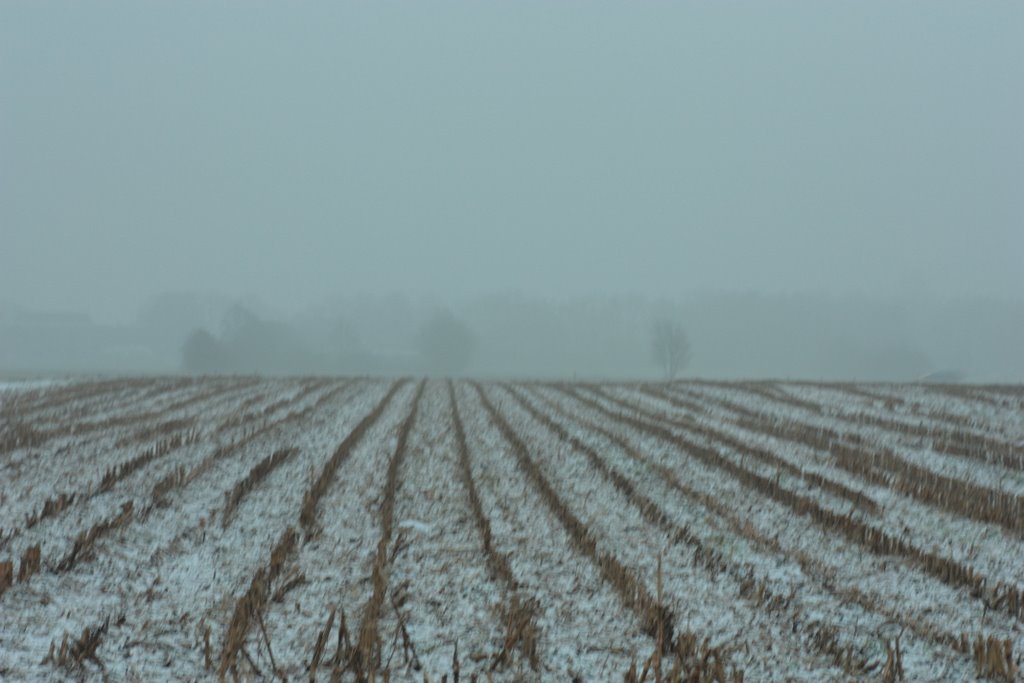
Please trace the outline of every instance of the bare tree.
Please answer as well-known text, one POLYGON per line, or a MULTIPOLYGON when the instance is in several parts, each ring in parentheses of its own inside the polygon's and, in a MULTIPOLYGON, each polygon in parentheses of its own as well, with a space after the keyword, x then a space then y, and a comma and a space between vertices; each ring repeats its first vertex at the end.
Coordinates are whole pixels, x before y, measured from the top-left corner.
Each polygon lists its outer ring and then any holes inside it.
POLYGON ((459 375, 469 364, 475 352, 477 343, 475 335, 469 327, 447 310, 439 310, 420 326, 416 342, 422 360, 428 373, 449 376, 459 375))
POLYGON ((666 380, 671 381, 688 362, 690 354, 690 342, 683 328, 676 322, 666 319, 660 319, 654 322, 652 330, 652 351, 654 362, 658 364, 663 370, 666 380))
POLYGON ((231 370, 229 354, 221 342, 205 329, 197 329, 191 333, 182 346, 182 367, 185 372, 196 374, 213 374, 227 372, 231 370))

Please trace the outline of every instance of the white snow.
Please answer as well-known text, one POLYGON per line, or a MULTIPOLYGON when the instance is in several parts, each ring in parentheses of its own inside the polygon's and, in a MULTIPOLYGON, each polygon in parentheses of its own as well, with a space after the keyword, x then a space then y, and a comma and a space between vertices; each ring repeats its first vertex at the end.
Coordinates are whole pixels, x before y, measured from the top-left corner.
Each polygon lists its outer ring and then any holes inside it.
MULTIPOLYGON (((34 544, 42 548, 41 572, 0 594, 0 680, 201 680, 217 678, 205 665, 204 641, 207 631, 215 666, 237 603, 285 530, 294 527, 301 536, 280 574, 297 580, 278 602, 270 598, 246 637, 246 653, 266 677, 271 668, 264 627, 278 668, 291 680, 306 679, 314 645, 332 609, 345 616, 348 635, 355 641, 370 594, 386 472, 414 394, 413 382, 403 387, 342 463, 317 508, 317 534, 307 539, 297 519, 310 486, 342 441, 385 395, 390 381, 319 382, 281 379, 259 381, 139 382, 92 392, 81 383, 61 402, 63 383, 0 382, 0 396, 32 396, 5 404, 5 417, 39 430, 41 442, 0 454, 0 561, 19 559, 34 544), (95 657, 72 671, 42 660, 67 633, 72 640, 110 618, 95 657), (138 456, 170 434, 198 432, 199 441, 173 449, 98 492, 103 473, 138 456), (113 517, 130 500, 135 512, 125 525, 102 535, 69 572, 55 567, 78 535, 113 517), (299 449, 248 491, 225 526, 222 513, 226 495, 264 458, 284 446, 299 449), (27 518, 60 493, 76 494, 73 504, 29 527, 27 518), (194 474, 154 506, 153 485, 180 468, 194 474), (188 425, 157 435, 147 429, 172 420, 188 425), (218 446, 243 445, 216 458, 218 446)), ((1010 641, 1016 654, 1024 652, 1023 623, 898 556, 877 556, 693 457, 683 447, 609 418, 549 387, 530 387, 523 396, 590 449, 636 493, 632 499, 592 466, 586 455, 550 432, 497 384, 483 389, 526 445, 531 457, 567 508, 586 525, 600 552, 610 554, 655 595, 660 557, 664 603, 675 614, 677 632, 691 630, 723 649, 750 681, 851 679, 809 637, 811 625, 835 628, 840 645, 877 664, 885 659, 884 643, 900 633, 906 680, 939 681, 973 679, 972 657, 958 653, 934 634, 990 635, 1010 641), (710 570, 666 530, 684 528, 723 558, 725 570, 710 570), (786 601, 770 609, 740 590, 749 575, 786 601), (655 526, 635 506, 638 495, 651 502, 666 520, 655 526), (667 470, 688 493, 662 475, 667 470)), ((463 679, 487 673, 504 640, 503 606, 511 595, 491 574, 461 480, 446 384, 427 383, 399 476, 378 633, 393 681, 449 678, 457 645, 463 679)), ((695 422, 871 497, 879 512, 855 512, 856 519, 973 567, 993 580, 1024 586, 1024 540, 995 525, 980 523, 867 483, 832 463, 827 453, 736 425, 733 413, 711 399, 723 398, 775 419, 850 430, 918 465, 959 479, 1017 490, 1021 473, 944 454, 878 427, 851 424, 843 415, 859 411, 900 420, 924 419, 943 425, 929 410, 971 417, 973 433, 1017 438, 1024 430, 1016 401, 937 398, 921 387, 870 389, 905 401, 899 415, 869 396, 804 384, 779 386, 791 397, 823 406, 817 413, 747 392, 740 385, 684 387, 704 408, 695 422)), ((635 657, 641 664, 655 646, 636 616, 595 564, 576 549, 467 383, 455 383, 472 459, 471 470, 497 553, 507 556, 521 597, 537 599, 540 667, 533 672, 519 653, 492 674, 494 680, 620 680, 635 657)), ((672 431, 837 513, 850 510, 849 501, 755 461, 698 429, 693 433, 662 421, 672 431)), ((604 391, 663 420, 683 411, 630 387, 607 386, 604 391)), ((337 620, 324 648, 327 662, 337 649, 337 620)), ((323 664, 317 680, 330 680, 330 665, 323 664)))

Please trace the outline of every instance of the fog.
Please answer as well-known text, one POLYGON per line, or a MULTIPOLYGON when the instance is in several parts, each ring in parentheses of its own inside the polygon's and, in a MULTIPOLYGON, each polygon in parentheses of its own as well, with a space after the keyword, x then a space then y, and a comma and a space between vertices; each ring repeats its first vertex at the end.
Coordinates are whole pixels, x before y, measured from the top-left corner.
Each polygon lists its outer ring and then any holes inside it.
POLYGON ((379 2, 242 3, 102 2, 88 3, 0 2, 0 374, 186 371, 571 377, 659 377, 650 349, 654 320, 677 320, 691 342, 685 376, 905 380, 950 370, 970 381, 1024 381, 1024 110, 1024 5, 1018 2, 845 3, 379 2))

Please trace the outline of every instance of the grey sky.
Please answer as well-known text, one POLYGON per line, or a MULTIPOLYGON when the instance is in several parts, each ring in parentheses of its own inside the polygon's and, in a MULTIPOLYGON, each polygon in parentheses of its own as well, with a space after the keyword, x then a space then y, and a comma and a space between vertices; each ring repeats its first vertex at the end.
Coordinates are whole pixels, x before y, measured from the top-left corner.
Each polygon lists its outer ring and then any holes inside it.
POLYGON ((255 295, 288 309, 354 290, 419 292, 456 299, 501 289, 553 295, 629 291, 672 297, 691 290, 817 291, 878 294, 994 295, 1018 299, 1024 287, 1024 4, 988 2, 581 3, 577 2, 370 3, 12 2, 0 6, 0 299, 46 309, 83 310, 106 319, 128 319, 147 296, 162 290, 196 289, 255 295))

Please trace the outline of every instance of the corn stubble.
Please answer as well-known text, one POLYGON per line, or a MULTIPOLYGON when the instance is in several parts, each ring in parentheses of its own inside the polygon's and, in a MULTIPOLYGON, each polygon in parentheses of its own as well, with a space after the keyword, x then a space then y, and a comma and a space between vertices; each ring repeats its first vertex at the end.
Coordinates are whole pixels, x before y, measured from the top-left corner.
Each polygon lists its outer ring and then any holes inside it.
MULTIPOLYGON (((269 654, 271 645, 261 618, 269 596, 278 599, 305 579, 300 569, 295 568, 283 577, 281 575, 285 564, 295 552, 299 538, 299 532, 290 526, 282 535, 272 551, 267 566, 259 568, 251 580, 249 588, 237 601, 225 635, 217 667, 217 676, 223 681, 230 674, 237 679, 239 655, 243 655, 251 668, 256 668, 244 646, 254 621, 259 622, 269 654)), ((338 447, 325 465, 320 475, 304 494, 298 522, 309 540, 316 532, 316 514, 319 503, 336 471, 362 437, 379 418, 404 382, 395 382, 377 405, 352 431, 338 447)))
POLYGON ((379 635, 379 622, 389 578, 391 559, 388 552, 392 541, 395 498, 400 483, 399 472, 407 452, 408 439, 416 419, 426 380, 419 383, 414 396, 411 410, 401 425, 395 450, 389 462, 380 512, 381 533, 371 574, 372 594, 364 607, 357 639, 347 668, 351 668, 359 681, 368 679, 371 672, 381 668, 381 645, 379 635))
MULTIPOLYGON (((776 419, 723 398, 705 398, 659 387, 640 386, 637 390, 682 412, 670 413, 619 398, 600 386, 549 385, 605 419, 581 425, 615 443, 625 456, 651 470, 676 492, 722 519, 732 532, 769 554, 785 556, 843 601, 882 616, 902 629, 896 638, 880 638, 869 649, 840 621, 806 612, 794 592, 779 590, 770 579, 727 557, 694 530, 679 524, 603 452, 577 436, 553 415, 570 416, 557 402, 512 384, 503 388, 531 419, 585 458, 591 470, 633 507, 645 523, 693 550, 693 563, 713 580, 726 575, 739 587, 735 598, 769 620, 790 627, 808 654, 858 680, 911 681, 906 635, 945 648, 970 666, 978 679, 1007 683, 1021 680, 1021 657, 1008 634, 987 632, 984 616, 978 629, 952 634, 953 627, 902 610, 852 586, 837 585, 834 572, 808 552, 787 550, 708 491, 696 490, 665 466, 650 460, 607 424, 615 424, 667 441, 710 470, 736 480, 755 496, 776 502, 842 540, 936 578, 1014 623, 1024 620, 1024 593, 1019 586, 987 576, 966 562, 886 530, 880 496, 858 488, 864 483, 1017 537, 1024 533, 1024 497, 986 484, 937 473, 872 440, 879 431, 923 443, 946 455, 1024 472, 1024 457, 1006 436, 985 435, 967 416, 914 409, 934 422, 907 422, 852 409, 835 418, 842 426, 828 427, 796 419, 776 419), (766 447, 745 442, 725 425, 808 448, 828 464, 807 472, 766 447), (849 513, 834 512, 821 501, 840 500, 849 513), (706 409, 713 401, 730 414, 727 418, 706 409)), ((473 477, 473 464, 454 383, 446 384, 457 454, 451 476, 458 480, 483 563, 500 594, 492 612, 497 635, 484 652, 460 653, 459 642, 417 642, 417 615, 407 582, 391 586, 391 576, 407 540, 396 526, 395 505, 401 490, 403 464, 426 384, 419 382, 387 466, 379 509, 379 535, 366 579, 368 594, 354 622, 339 605, 317 614, 304 662, 308 680, 477 682, 523 678, 545 680, 544 636, 538 624, 545 607, 516 577, 510 555, 501 552, 473 477), (439 677, 423 668, 440 648, 451 652, 450 668, 439 677)), ((736 664, 736 646, 681 627, 664 594, 661 557, 657 560, 656 592, 599 539, 547 477, 538 458, 480 384, 471 384, 480 406, 501 435, 520 472, 564 531, 579 559, 590 563, 649 640, 651 649, 619 675, 625 683, 744 683, 744 673, 736 664)), ((208 675, 222 680, 287 679, 276 659, 269 626, 290 625, 286 604, 289 592, 307 581, 294 559, 300 545, 320 535, 323 513, 319 505, 352 452, 407 381, 398 381, 338 446, 303 495, 296 519, 282 532, 239 596, 228 594, 223 607, 231 614, 218 638, 203 618, 192 641, 208 675)), ((181 449, 217 435, 201 430, 198 419, 139 412, 85 422, 81 405, 68 410, 78 426, 33 428, 27 418, 71 401, 110 407, 120 391, 142 389, 142 384, 106 383, 91 390, 62 388, 19 405, 0 435, 0 453, 43 447, 50 439, 118 427, 133 427, 116 445, 151 442, 135 456, 108 466, 78 489, 35 497, 22 525, 0 534, 0 549, 22 534, 34 541, 56 521, 62 523, 92 498, 121 489, 126 479, 181 449)), ((41 572, 70 575, 108 549, 101 540, 144 516, 153 505, 170 506, 216 463, 234 457, 283 425, 300 423, 356 382, 342 383, 303 408, 275 418, 287 404, 327 387, 327 380, 304 380, 297 397, 269 402, 269 390, 245 400, 235 414, 217 417, 215 433, 232 432, 191 469, 175 462, 151 487, 140 516, 133 500, 76 535, 62 556, 42 558, 41 543, 23 546, 10 559, 0 560, 0 599, 9 599, 41 572)), ((40 665, 82 678, 90 665, 108 673, 98 653, 111 628, 110 618, 52 641, 40 665)), ((296 447, 274 448, 223 491, 220 529, 252 511, 245 496, 274 482, 273 473, 296 457, 296 447)), ((742 391, 823 418, 834 415, 769 383, 744 383, 742 391)), ((244 382, 197 393, 175 404, 183 408, 244 382)), ((966 401, 976 394, 952 388, 966 401)))
POLYGON ((541 633, 537 625, 538 603, 536 599, 520 596, 518 592, 518 585, 511 568, 508 558, 494 547, 490 522, 484 511, 472 474, 471 457, 453 383, 449 380, 447 388, 458 453, 458 477, 466 491, 468 502, 476 528, 480 536, 488 568, 503 590, 503 598, 498 610, 504 633, 500 649, 493 655, 490 670, 494 671, 509 666, 512 662, 514 651, 518 650, 534 672, 539 669, 538 645, 541 633))
POLYGON ((248 589, 237 601, 225 635, 217 670, 218 675, 223 681, 229 673, 235 670, 240 652, 243 653, 247 636, 256 621, 262 623, 262 615, 268 598, 276 581, 280 575, 285 562, 294 549, 298 539, 298 534, 292 527, 284 532, 272 551, 267 566, 259 568, 251 581, 248 589))
POLYGON ((51 664, 64 670, 69 673, 83 672, 86 662, 91 661, 101 669, 105 669, 96 652, 109 628, 109 618, 99 625, 84 628, 80 637, 74 638, 69 634, 64 635, 59 646, 55 642, 51 642, 48 654, 42 661, 41 665, 51 664))
POLYGON ((229 492, 225 492, 225 502, 222 514, 222 526, 226 528, 230 522, 231 516, 244 496, 255 487, 275 469, 298 453, 298 448, 283 448, 275 451, 253 466, 248 475, 229 492))
MULTIPOLYGON (((971 594, 980 598, 988 608, 1002 611, 1018 620, 1024 618, 1024 591, 1015 585, 991 579, 972 567, 934 551, 926 550, 901 537, 896 536, 863 520, 853 512, 842 514, 825 507, 814 498, 794 491, 782 483, 778 477, 766 477, 724 456, 715 449, 678 435, 638 409, 634 414, 612 411, 570 387, 558 386, 561 390, 610 418, 682 448, 692 457, 710 467, 722 471, 752 490, 784 505, 798 515, 806 517, 829 532, 833 532, 879 556, 901 556, 934 577, 955 588, 967 588, 971 594)), ((729 444, 742 453, 749 452, 747 448, 734 439, 729 444)), ((714 441, 718 434, 706 432, 707 439, 714 441)))

